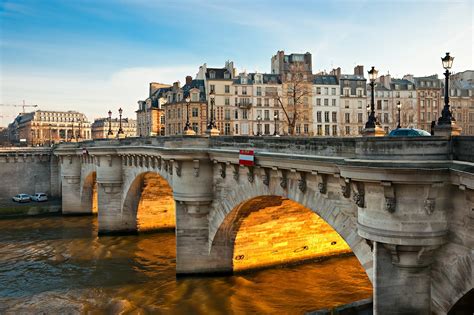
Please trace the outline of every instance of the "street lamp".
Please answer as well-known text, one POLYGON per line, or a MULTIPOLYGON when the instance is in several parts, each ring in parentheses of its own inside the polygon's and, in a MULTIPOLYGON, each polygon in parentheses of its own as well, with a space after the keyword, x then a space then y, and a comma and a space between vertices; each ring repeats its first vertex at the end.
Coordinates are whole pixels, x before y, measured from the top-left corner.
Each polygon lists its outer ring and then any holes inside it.
POLYGON ((274 117, 274 136, 279 136, 278 120, 279 120, 278 112, 275 112, 274 117))
POLYGON ((401 128, 401 102, 399 101, 397 101, 398 117, 398 122, 397 129, 400 128, 401 128))
POLYGON ((51 147, 52 141, 52 124, 49 124, 49 144, 51 147))
POLYGON ((366 108, 367 114, 367 119, 369 119, 371 107, 370 108, 370 104, 368 104, 366 108))
POLYGON ((74 119, 73 117, 71 123, 72 121, 72 131, 71 140, 70 138, 71 142, 75 139, 74 134, 74 119))
POLYGON ((257 136, 261 136, 261 121, 262 119, 260 115, 258 115, 257 118, 257 136))
POLYGON ((210 99, 211 103, 210 118, 209 125, 208 123, 207 129, 210 130, 217 127, 215 127, 214 116, 214 109, 215 95, 214 91, 211 91, 209 94, 210 99))
POLYGON ((123 111, 120 107, 119 109, 119 129, 117 134, 119 135, 124 134, 123 130, 122 129, 122 113, 123 111))
POLYGON ((187 131, 191 129, 189 119, 189 108, 190 98, 188 95, 185 100, 186 104, 186 121, 184 131, 187 131))
POLYGON ((375 85, 375 81, 377 77, 378 71, 372 66, 371 70, 368 71, 371 89, 371 95, 370 114, 368 120, 365 126, 366 129, 371 128, 375 128, 376 126, 375 106, 374 89, 375 85))
POLYGON ((446 70, 444 74, 445 74, 445 92, 444 99, 445 103, 442 111, 441 116, 438 120, 438 125, 451 125, 452 119, 452 115, 449 108, 449 79, 450 73, 449 69, 451 69, 453 63, 454 57, 451 57, 447 51, 445 58, 441 58, 443 67, 446 70))
POLYGON ((31 145, 34 146, 34 131, 35 130, 31 129, 31 145))
POLYGON ((111 136, 113 135, 113 134, 111 126, 111 120, 112 112, 110 109, 108 112, 108 117, 109 125, 108 134, 106 135, 111 136))

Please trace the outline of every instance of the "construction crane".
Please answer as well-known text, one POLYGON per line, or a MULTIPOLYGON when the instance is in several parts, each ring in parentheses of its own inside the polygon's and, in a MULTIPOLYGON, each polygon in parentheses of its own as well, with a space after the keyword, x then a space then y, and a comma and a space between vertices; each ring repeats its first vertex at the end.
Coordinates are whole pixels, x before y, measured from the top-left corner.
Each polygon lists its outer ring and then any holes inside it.
POLYGON ((23 104, 0 104, 0 106, 4 106, 17 107, 22 107, 23 113, 25 113, 25 107, 34 107, 32 108, 38 107, 38 105, 30 104, 25 104, 25 101, 23 101, 23 104))

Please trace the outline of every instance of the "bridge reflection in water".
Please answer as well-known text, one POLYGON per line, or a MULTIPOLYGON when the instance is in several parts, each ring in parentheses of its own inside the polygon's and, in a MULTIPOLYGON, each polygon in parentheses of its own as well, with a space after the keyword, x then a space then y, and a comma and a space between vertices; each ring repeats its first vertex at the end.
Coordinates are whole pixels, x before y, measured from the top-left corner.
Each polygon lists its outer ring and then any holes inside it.
POLYGON ((97 220, 92 217, 49 217, 8 220, 0 220, 2 235, 0 242, 0 313, 65 313, 90 312, 95 313, 144 312, 181 314, 238 313, 285 313, 300 314, 306 311, 339 305, 372 296, 372 285, 355 257, 332 258, 327 260, 286 268, 277 268, 225 277, 205 277, 175 278, 175 236, 171 233, 161 233, 121 236, 97 237, 97 220))

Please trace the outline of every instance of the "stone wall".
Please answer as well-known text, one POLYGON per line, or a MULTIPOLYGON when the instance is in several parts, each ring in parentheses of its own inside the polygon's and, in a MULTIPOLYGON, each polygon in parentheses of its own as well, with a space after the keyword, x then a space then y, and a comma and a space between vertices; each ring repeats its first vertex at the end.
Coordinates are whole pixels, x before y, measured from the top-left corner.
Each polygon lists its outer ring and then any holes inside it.
POLYGON ((51 161, 50 150, 46 150, 37 151, 17 151, 9 153, 0 152, 0 200, 7 200, 20 193, 24 193, 33 195, 38 192, 43 192, 50 196, 53 191, 53 196, 57 196, 57 182, 52 184, 51 171, 58 169, 55 160, 51 161))

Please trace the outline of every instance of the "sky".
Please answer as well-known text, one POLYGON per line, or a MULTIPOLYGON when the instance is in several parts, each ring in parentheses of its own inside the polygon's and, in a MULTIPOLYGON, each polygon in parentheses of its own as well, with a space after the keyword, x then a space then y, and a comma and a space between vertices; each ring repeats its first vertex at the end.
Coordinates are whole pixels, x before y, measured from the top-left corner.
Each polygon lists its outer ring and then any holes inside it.
MULTIPOLYGON (((383 74, 390 73, 394 78, 409 73, 418 76, 437 74, 441 76, 443 71, 440 59, 448 50, 454 58, 453 73, 473 69, 474 17, 474 0, 391 0, 387 1, 341 0, 337 1, 223 0, 155 0, 0 0, 0 104, 38 104, 41 110, 75 110, 85 113, 90 120, 105 116, 110 108, 117 116, 119 107, 124 108, 124 117, 136 118, 137 101, 148 98, 149 82, 172 83, 176 81, 184 82, 186 74, 195 76, 200 65, 206 63, 211 67, 223 67, 226 60, 232 60, 239 71, 270 72, 270 59, 279 49, 289 53, 311 52, 313 59, 313 72, 341 67, 343 73, 352 73, 355 65, 362 64, 367 71, 373 65, 383 74)), ((0 126, 6 126, 22 109, 18 107, 0 106, 0 126)))

